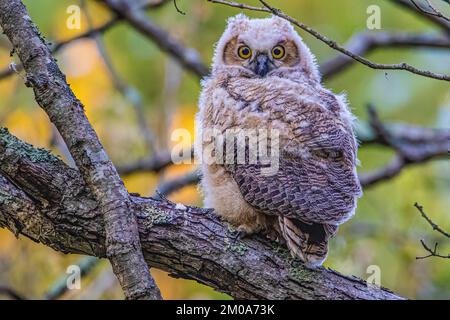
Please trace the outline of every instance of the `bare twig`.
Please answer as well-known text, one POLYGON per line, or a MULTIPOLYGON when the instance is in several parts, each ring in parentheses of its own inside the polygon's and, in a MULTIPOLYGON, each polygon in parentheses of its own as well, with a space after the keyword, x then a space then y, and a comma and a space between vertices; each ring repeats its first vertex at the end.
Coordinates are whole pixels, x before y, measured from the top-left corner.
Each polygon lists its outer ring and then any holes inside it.
MULTIPOLYGON (((418 48, 431 48, 450 49, 450 37, 442 35, 437 35, 426 33, 417 34, 403 33, 379 32, 364 32, 358 33, 352 36, 345 46, 346 49, 356 54, 363 56, 376 49, 381 48, 405 47, 418 48)), ((323 79, 328 79, 346 69, 357 61, 346 55, 341 54, 321 64, 320 69, 323 79)))
POLYGON ((428 11, 417 4, 414 0, 410 0, 417 9, 425 14, 430 15, 432 15, 443 19, 450 22, 450 19, 444 15, 439 11, 431 4, 429 0, 425 0, 425 1, 430 9, 432 10, 430 11, 428 11))
POLYGON ((423 247, 429 254, 425 256, 419 256, 415 258, 418 259, 423 259, 431 257, 436 257, 441 258, 450 259, 450 254, 446 255, 439 254, 437 251, 438 243, 435 243, 434 249, 429 248, 422 239, 420 241, 423 247))
POLYGON ((440 233, 445 236, 445 237, 450 238, 450 234, 441 228, 435 223, 430 219, 424 211, 423 206, 420 205, 416 202, 414 205, 421 214, 424 219, 429 223, 433 230, 434 230, 440 233))
POLYGON ((450 76, 445 74, 440 74, 425 70, 421 70, 406 63, 390 64, 381 64, 373 62, 359 55, 352 52, 341 46, 334 41, 329 39, 317 31, 303 23, 283 13, 282 11, 271 6, 265 0, 259 0, 265 7, 257 7, 240 4, 239 5, 235 2, 231 2, 223 0, 206 0, 208 1, 248 10, 268 12, 278 16, 290 22, 310 34, 317 39, 323 42, 333 49, 342 53, 345 55, 366 66, 373 69, 390 70, 403 70, 426 77, 446 81, 450 81, 450 76))
POLYGON ((181 15, 185 15, 186 13, 184 12, 178 7, 177 0, 173 0, 174 6, 177 12, 181 14, 181 15))
POLYGON ((122 175, 130 174, 138 172, 158 172, 171 165, 172 161, 170 152, 160 152, 145 159, 138 160, 124 165, 118 165, 117 168, 118 172, 122 175))
MULTIPOLYGON (((450 238, 450 234, 444 230, 431 220, 425 212, 423 208, 424 207, 420 205, 416 202, 414 205, 420 213, 421 215, 428 223, 432 228, 434 230, 438 232, 448 238, 450 238)), ((415 258, 418 259, 423 259, 431 257, 436 257, 450 259, 450 254, 446 255, 439 254, 437 250, 438 245, 437 241, 436 244, 435 242, 434 249, 432 249, 425 244, 424 240, 421 239, 420 241, 423 247, 429 254, 425 256, 419 256, 415 258)))
POLYGON ((419 10, 417 10, 416 6, 409 0, 389 0, 390 2, 395 4, 401 7, 409 10, 413 13, 431 22, 436 25, 442 29, 449 35, 450 35, 450 22, 437 16, 431 15, 426 14, 419 10))

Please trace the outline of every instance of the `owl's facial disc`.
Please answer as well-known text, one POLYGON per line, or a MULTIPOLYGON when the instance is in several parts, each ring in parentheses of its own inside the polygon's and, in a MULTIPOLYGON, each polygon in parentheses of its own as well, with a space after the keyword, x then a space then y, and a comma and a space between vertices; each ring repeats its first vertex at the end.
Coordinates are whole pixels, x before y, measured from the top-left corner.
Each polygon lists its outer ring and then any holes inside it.
POLYGON ((258 53, 253 59, 250 63, 248 67, 256 74, 261 77, 265 76, 276 67, 266 53, 258 53))

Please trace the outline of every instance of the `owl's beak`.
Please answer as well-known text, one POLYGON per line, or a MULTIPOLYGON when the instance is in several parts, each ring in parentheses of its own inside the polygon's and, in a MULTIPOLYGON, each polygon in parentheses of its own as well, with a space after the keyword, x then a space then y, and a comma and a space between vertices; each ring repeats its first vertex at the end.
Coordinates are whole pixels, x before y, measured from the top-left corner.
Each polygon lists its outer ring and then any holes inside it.
POLYGON ((269 58, 266 54, 262 53, 257 55, 251 64, 252 70, 258 75, 262 77, 264 77, 269 72, 273 69, 273 65, 269 58))

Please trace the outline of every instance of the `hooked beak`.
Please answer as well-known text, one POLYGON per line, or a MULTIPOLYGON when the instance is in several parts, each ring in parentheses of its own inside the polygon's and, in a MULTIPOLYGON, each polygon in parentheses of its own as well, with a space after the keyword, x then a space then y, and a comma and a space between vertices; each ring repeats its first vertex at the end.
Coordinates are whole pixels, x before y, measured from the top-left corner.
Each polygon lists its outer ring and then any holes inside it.
POLYGON ((255 57, 255 58, 251 65, 253 71, 258 75, 262 77, 263 77, 274 68, 272 63, 266 54, 260 54, 255 57))

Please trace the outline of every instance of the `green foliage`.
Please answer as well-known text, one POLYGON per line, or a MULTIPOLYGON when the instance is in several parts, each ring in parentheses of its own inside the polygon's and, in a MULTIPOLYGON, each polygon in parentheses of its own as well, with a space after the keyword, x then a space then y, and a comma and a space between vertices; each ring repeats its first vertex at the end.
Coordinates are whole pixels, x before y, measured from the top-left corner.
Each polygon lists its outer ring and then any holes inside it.
MULTIPOLYGON (((366 273, 368 265, 378 265, 381 270, 381 284, 408 298, 450 298, 450 269, 448 260, 432 258, 423 260, 414 259, 424 253, 419 241, 422 237, 429 243, 439 242, 441 252, 450 252, 449 243, 433 231, 412 205, 418 201, 434 221, 444 228, 450 229, 450 166, 446 159, 406 169, 397 177, 366 190, 359 202, 355 217, 341 227, 337 237, 333 240, 326 265, 344 274, 353 274, 365 279, 370 275, 366 273)), ((200 86, 199 78, 183 71, 175 92, 167 94, 167 70, 171 59, 155 45, 124 22, 104 34, 105 45, 113 64, 123 79, 141 92, 148 121, 160 138, 159 144, 165 147, 174 126, 190 126, 194 117, 200 86)), ((433 127, 450 127, 450 98, 448 82, 438 81, 399 71, 373 70, 359 64, 355 65, 324 84, 335 92, 345 92, 355 114, 362 120, 367 119, 366 104, 373 103, 383 120, 433 127)), ((115 163, 126 163, 147 155, 132 106, 114 88, 92 41, 79 41, 56 55, 76 95, 84 102, 87 113, 108 153, 115 163)), ((8 284, 30 297, 40 297, 78 256, 65 256, 41 245, 36 245, 25 239, 16 240, 7 232, 0 230, 0 283, 8 284)), ((204 62, 210 63, 215 43, 223 31, 227 18, 238 13, 237 9, 212 4, 206 1, 184 1, 179 4, 187 15, 179 15, 169 1, 167 5, 148 13, 149 18, 186 44, 198 50, 204 62)), ((345 43, 355 32, 366 31, 366 8, 374 2, 367 0, 343 0, 339 1, 280 1, 275 4, 294 17, 340 43, 345 43)), ((0 120, 15 134, 31 143, 50 148, 51 132, 48 120, 37 107, 30 90, 22 86, 20 77, 0 81, 0 120)), ((65 27, 66 7, 75 3, 68 0, 25 0, 30 14, 47 40, 52 42, 72 37, 84 30, 69 30, 65 27)), ((395 63, 404 61, 420 68, 450 74, 449 52, 437 49, 412 50, 395 48, 374 51, 366 57, 376 62, 395 63)), ((433 25, 386 1, 377 1, 381 9, 382 31, 409 32, 438 32, 433 25)), ((194 282, 171 279, 159 272, 156 278, 168 298, 222 298, 226 297, 194 282)), ((364 173, 384 165, 391 159, 392 151, 382 147, 372 146, 362 148, 358 155, 362 164, 358 171, 364 173)), ((129 188, 144 195, 152 195, 158 181, 153 175, 137 175, 125 181, 129 188)), ((47 151, 31 152, 29 145, 19 143, 4 129, 0 129, 0 139, 16 146, 33 161, 55 160, 47 151)), ((338 55, 335 51, 305 33, 300 32, 320 63, 338 55)), ((106 21, 109 15, 103 6, 88 1, 96 26, 106 21)), ((178 201, 201 205, 201 197, 193 190, 178 201)), ((151 225, 164 223, 169 218, 160 212, 149 212, 151 225)), ((234 244, 230 241, 226 247, 244 256, 247 248, 240 243, 234 244)), ((121 298, 120 288, 116 284, 103 297, 121 298)), ((9 50, 0 50, 1 66, 10 64, 9 50)), ((294 278, 305 279, 302 269, 293 264, 291 273, 294 278)), ((284 254, 290 259, 286 249, 274 249, 274 254, 284 254)), ((95 276, 107 267, 107 262, 96 268, 95 276)), ((245 12, 252 17, 264 17, 264 13, 245 12)), ((85 281, 89 284, 96 278, 91 274, 85 281)), ((250 4, 258 5, 258 1, 245 1, 250 4)))

